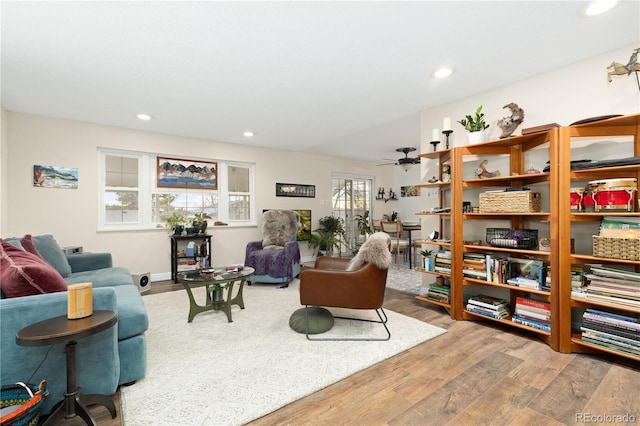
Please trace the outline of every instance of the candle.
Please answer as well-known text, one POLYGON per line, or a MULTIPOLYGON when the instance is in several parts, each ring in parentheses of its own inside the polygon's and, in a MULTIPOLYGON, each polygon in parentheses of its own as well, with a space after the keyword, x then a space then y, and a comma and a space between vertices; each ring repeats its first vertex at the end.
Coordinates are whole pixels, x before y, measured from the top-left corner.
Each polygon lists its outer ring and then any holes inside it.
POLYGON ((435 128, 432 131, 432 141, 439 141, 440 136, 440 132, 439 129, 435 128))
POLYGON ((449 117, 445 117, 443 120, 443 131, 445 131, 452 130, 451 125, 451 118, 449 117))

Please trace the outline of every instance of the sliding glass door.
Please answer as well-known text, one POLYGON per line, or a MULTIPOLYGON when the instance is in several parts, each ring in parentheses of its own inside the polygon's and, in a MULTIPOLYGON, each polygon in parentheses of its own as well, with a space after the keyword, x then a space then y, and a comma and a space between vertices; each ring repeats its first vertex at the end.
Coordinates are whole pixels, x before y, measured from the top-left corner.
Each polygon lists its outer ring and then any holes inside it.
POLYGON ((364 215, 368 211, 371 218, 372 194, 373 179, 334 174, 332 180, 332 212, 334 216, 343 219, 346 233, 346 239, 344 247, 344 251, 357 248, 359 236, 358 225, 355 219, 357 215, 364 215))

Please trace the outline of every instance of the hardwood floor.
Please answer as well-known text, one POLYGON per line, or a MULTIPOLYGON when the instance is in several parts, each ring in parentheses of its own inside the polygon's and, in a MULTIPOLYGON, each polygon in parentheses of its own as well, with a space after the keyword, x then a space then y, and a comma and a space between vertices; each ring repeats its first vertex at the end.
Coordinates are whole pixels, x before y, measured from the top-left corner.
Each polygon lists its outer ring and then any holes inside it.
MULTIPOLYGON (((447 333, 399 354, 350 377, 252 422, 251 426, 270 425, 455 425, 554 425, 596 422, 595 416, 611 416, 598 423, 622 424, 626 414, 629 423, 640 423, 640 365, 622 357, 557 353, 528 333, 487 322, 453 321, 442 309, 415 300, 411 295, 387 288, 384 308, 448 329, 447 333)), ((118 426, 123 424, 119 409, 117 419, 111 419, 102 407, 93 407, 99 425, 118 426)), ((165 283, 153 283, 151 293, 180 290, 181 286, 165 283)), ((115 394, 115 404, 119 407, 119 396, 115 394)), ((394 324, 389 324, 392 334, 394 324)))

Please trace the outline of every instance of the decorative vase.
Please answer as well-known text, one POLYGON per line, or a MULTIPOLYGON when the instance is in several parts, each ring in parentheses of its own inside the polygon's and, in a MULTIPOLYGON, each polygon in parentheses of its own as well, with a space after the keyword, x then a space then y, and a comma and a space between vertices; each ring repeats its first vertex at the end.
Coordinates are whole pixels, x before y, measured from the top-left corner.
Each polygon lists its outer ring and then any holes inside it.
POLYGON ((184 229, 185 228, 181 225, 176 225, 174 228, 174 235, 181 235, 184 229))
POLYGON ((189 235, 195 235, 196 233, 196 228, 194 227, 187 227, 186 230, 186 234, 189 235))
POLYGON ((202 222, 199 225, 198 233, 201 234, 205 234, 208 226, 208 222, 206 220, 202 222))
POLYGON ((468 141, 470 145, 481 143, 486 141, 486 134, 484 130, 481 131, 471 132, 468 135, 468 141))

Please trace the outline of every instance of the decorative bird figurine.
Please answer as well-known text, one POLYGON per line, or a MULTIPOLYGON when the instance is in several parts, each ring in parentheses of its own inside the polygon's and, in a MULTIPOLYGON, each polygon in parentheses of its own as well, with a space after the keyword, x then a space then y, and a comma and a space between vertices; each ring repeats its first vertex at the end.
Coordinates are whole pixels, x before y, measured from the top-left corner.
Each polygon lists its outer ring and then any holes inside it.
POLYGON ((489 160, 483 160, 478 166, 474 173, 477 179, 486 178, 488 178, 500 176, 500 171, 498 170, 491 172, 487 171, 485 167, 487 165, 488 161, 489 160))
POLYGON ((524 118, 524 110, 519 107, 516 103, 510 103, 502 107, 510 109, 511 115, 507 117, 502 118, 497 122, 497 126, 502 129, 502 133, 500 138, 506 138, 512 135, 516 128, 523 122, 524 118))

